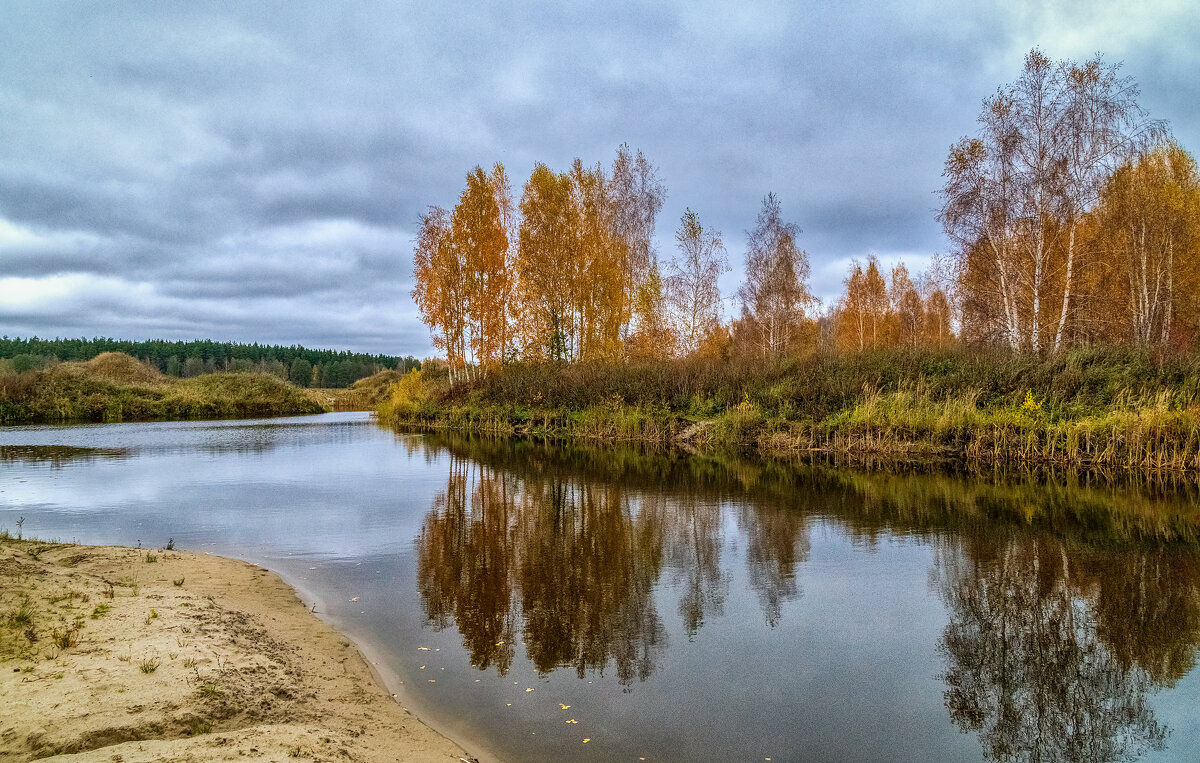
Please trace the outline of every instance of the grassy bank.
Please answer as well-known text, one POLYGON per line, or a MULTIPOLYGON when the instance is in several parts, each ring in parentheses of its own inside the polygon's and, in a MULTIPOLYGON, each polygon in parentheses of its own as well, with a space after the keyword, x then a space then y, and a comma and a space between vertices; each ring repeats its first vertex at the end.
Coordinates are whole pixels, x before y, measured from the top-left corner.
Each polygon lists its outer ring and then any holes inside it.
POLYGON ((63 363, 44 370, 0 376, 0 424, 83 422, 240 418, 317 413, 327 408, 286 382, 264 373, 216 373, 185 379, 167 377, 129 356, 117 353, 106 353, 86 362, 63 363))
POLYGON ((402 378, 379 407, 380 418, 397 426, 682 445, 703 450, 734 448, 771 452, 812 451, 910 458, 947 458, 977 463, 1085 465, 1127 469, 1200 470, 1200 358, 1153 354, 1124 348, 1084 348, 1050 358, 956 350, 825 355, 773 363, 750 364, 679 361, 637 364, 510 365, 473 383, 454 385, 427 369, 402 378))

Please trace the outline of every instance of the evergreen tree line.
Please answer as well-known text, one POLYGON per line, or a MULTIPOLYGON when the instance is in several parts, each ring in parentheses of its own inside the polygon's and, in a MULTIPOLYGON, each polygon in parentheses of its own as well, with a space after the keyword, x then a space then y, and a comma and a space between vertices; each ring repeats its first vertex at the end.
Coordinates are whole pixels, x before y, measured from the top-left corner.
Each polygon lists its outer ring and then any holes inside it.
POLYGON ((345 388, 357 380, 386 369, 406 371, 421 367, 413 356, 402 357, 305 348, 299 345, 290 346, 249 344, 205 340, 187 341, 134 341, 100 337, 89 339, 68 339, 12 338, 0 336, 0 357, 12 372, 32 370, 59 362, 89 360, 105 352, 121 352, 137 358, 169 376, 187 378, 219 371, 264 371, 301 387, 345 388))

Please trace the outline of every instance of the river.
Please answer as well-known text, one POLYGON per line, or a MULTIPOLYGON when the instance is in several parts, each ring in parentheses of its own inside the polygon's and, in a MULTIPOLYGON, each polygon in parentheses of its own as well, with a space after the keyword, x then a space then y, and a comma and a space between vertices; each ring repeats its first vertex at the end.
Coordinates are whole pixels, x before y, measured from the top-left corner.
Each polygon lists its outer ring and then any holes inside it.
POLYGON ((406 705, 445 733, 503 760, 1142 760, 1200 759, 1200 684, 1195 667, 1200 628, 1200 519, 1195 491, 1187 485, 1115 485, 1092 476, 995 478, 850 469, 799 463, 394 433, 357 412, 285 419, 0 428, 0 528, 45 539, 204 551, 242 558, 276 571, 325 617, 359 643, 406 705))

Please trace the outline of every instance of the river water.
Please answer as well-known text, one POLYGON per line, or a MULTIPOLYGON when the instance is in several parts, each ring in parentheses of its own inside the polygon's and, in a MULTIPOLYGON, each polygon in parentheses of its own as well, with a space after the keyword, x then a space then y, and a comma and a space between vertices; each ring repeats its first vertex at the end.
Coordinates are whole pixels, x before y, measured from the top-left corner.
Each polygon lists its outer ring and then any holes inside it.
POLYGON ((1200 759, 1200 686, 1195 665, 1200 626, 1200 512, 1191 488, 1166 485, 1114 486, 1094 478, 993 478, 871 472, 801 464, 392 433, 357 413, 271 420, 0 428, 0 528, 46 539, 196 550, 238 557, 277 571, 329 620, 357 640, 408 708, 469 747, 503 760, 1193 760, 1200 759))

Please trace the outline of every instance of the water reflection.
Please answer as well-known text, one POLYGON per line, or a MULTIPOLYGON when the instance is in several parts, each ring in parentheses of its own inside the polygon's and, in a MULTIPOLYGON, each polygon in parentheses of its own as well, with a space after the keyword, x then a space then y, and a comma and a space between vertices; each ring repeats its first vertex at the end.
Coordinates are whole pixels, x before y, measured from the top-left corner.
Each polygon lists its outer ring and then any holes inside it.
POLYGON ((125 448, 112 448, 80 447, 61 445, 0 445, 0 463, 47 463, 54 467, 61 467, 74 462, 85 462, 100 459, 126 459, 131 455, 130 450, 125 448))
POLYGON ((1148 700, 1155 687, 1169 686, 1193 667, 1197 640, 1197 580, 1194 557, 1152 549, 1132 553, 1074 547, 1060 539, 1044 536, 978 535, 949 543, 938 553, 938 585, 952 615, 941 645, 947 659, 945 703, 955 724, 978 733, 986 755, 997 761, 1024 760, 1099 761, 1131 759, 1145 751, 1162 747, 1168 731, 1157 721, 1148 700))
POLYGON ((527 656, 541 674, 562 667, 573 667, 581 677, 590 669, 602 671, 612 661, 621 685, 648 678, 667 639, 650 594, 662 563, 661 519, 652 512, 634 512, 624 491, 613 485, 592 485, 546 473, 522 479, 456 457, 452 459, 446 492, 439 494, 425 520, 418 543, 418 584, 428 618, 441 628, 455 621, 474 665, 506 673, 513 661, 515 635, 522 636, 527 656))
POLYGON ((932 581, 950 616, 938 648, 944 660, 944 701, 953 724, 978 736, 984 757, 995 760, 1122 760, 1165 746, 1170 732, 1156 717, 1151 697, 1193 670, 1200 637, 1200 559, 1196 552, 1198 517, 1190 493, 1154 492, 1035 475, 1003 481, 926 475, 887 476, 804 464, 674 456, 453 438, 427 440, 429 451, 450 454, 449 480, 427 513, 418 542, 420 592, 427 616, 439 628, 457 627, 476 667, 506 673, 517 658, 516 641, 540 674, 571 667, 580 675, 612 665, 623 688, 651 677, 662 661, 668 638, 652 592, 664 582, 676 592, 683 633, 691 640, 710 620, 723 616, 731 575, 721 556, 732 543, 744 548, 747 578, 768 627, 777 628, 787 604, 799 598, 814 523, 833 523, 869 552, 885 537, 910 537, 935 549, 932 581))

